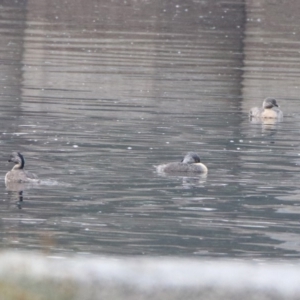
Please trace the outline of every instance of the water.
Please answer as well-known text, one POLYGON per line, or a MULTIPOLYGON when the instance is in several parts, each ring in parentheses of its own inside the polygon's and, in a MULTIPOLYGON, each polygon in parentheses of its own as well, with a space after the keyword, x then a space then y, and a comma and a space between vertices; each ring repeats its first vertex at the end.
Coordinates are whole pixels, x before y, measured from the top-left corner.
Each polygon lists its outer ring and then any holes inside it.
POLYGON ((91 2, 32 1, 4 1, 0 7, 1 25, 0 35, 1 71, 0 91, 1 157, 0 167, 3 176, 12 167, 7 161, 12 150, 18 150, 25 156, 27 169, 37 174, 42 181, 41 185, 24 188, 21 196, 19 191, 6 189, 3 179, 0 189, 1 249, 40 250, 58 254, 167 255, 201 257, 300 258, 299 190, 298 186, 300 157, 299 140, 299 19, 290 17, 299 8, 298 2, 285 7, 282 1, 271 3, 253 3, 249 1, 179 1, 124 1, 91 2), (161 176, 155 173, 154 165, 171 161, 179 161, 186 151, 197 151, 209 169, 208 177, 161 176), (284 112, 284 121, 276 124, 250 124, 247 114, 250 107, 259 105, 266 96, 275 96, 284 112))

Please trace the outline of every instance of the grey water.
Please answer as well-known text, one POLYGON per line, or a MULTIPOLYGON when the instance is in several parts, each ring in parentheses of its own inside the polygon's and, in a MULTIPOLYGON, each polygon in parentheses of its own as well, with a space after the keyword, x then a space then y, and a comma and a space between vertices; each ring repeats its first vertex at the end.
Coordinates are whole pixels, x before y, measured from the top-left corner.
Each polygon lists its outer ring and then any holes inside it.
POLYGON ((157 256, 271 258, 300 258, 300 171, 300 105, 299 89, 300 67, 300 22, 299 17, 300 1, 204 1, 135 0, 75 1, 16 0, 0 2, 0 21, 0 168, 3 180, 0 184, 0 249, 39 250, 60 255, 75 254, 144 255, 157 256), (162 176, 156 173, 154 165, 181 159, 187 151, 197 151, 209 170, 207 176, 162 176), (26 168, 39 176, 42 184, 15 189, 4 186, 4 176, 12 167, 7 161, 12 150, 21 152, 26 158, 26 168), (247 111, 253 106, 260 106, 264 98, 269 96, 276 97, 284 114, 283 122, 250 123, 247 111))

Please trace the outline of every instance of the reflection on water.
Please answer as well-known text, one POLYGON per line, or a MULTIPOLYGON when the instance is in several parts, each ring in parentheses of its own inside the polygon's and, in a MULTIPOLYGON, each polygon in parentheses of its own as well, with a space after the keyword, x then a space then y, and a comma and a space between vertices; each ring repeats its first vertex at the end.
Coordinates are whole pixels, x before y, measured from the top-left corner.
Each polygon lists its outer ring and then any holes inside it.
POLYGON ((5 160, 12 150, 20 151, 26 156, 29 169, 38 175, 43 184, 10 189, 1 184, 1 248, 40 249, 61 253, 174 255, 260 257, 300 257, 299 243, 293 243, 300 234, 298 217, 299 147, 298 49, 298 32, 292 33, 290 28, 298 26, 299 19, 288 19, 287 23, 280 23, 300 4, 296 3, 277 12, 277 4, 259 3, 259 9, 248 1, 182 1, 178 4, 168 1, 89 2, 84 5, 79 0, 65 5, 58 1, 4 1, 0 8, 3 17, 0 42, 2 77, 0 83, 2 175, 11 168, 5 160), (209 169, 208 176, 159 176, 153 166, 176 159, 188 151, 198 152, 209 169), (248 122, 248 110, 267 96, 278 97, 284 116, 283 123, 248 122))
POLYGON ((10 191, 8 194, 8 199, 11 207, 15 205, 17 207, 20 209, 22 208, 23 200, 23 190, 13 190, 15 191, 10 191))

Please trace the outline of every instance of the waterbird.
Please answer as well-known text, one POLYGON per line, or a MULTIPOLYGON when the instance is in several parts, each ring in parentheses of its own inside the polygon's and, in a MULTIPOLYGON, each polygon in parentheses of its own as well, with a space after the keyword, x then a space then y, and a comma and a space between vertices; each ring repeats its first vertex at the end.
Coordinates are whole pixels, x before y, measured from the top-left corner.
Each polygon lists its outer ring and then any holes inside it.
POLYGON ((207 173, 208 171, 207 167, 202 163, 200 162, 200 158, 198 154, 194 152, 188 152, 181 161, 182 162, 173 162, 156 166, 155 165, 157 172, 162 173, 207 173))
POLYGON ((251 108, 249 113, 249 117, 252 118, 271 119, 282 119, 283 115, 282 111, 280 110, 278 105, 276 101, 276 99, 269 97, 263 101, 262 107, 258 108, 258 107, 251 108))
POLYGON ((8 161, 8 162, 12 162, 15 164, 11 171, 7 172, 5 176, 5 184, 7 185, 10 183, 19 183, 32 182, 36 182, 38 178, 37 177, 36 175, 32 173, 25 170, 24 168, 25 164, 25 160, 23 156, 20 152, 12 152, 12 153, 8 161))

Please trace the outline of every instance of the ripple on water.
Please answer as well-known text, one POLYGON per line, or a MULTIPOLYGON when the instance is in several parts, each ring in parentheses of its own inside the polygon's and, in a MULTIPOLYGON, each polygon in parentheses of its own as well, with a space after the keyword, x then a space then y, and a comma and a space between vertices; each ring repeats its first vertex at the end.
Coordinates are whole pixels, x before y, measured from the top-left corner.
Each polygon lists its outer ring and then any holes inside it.
MULTIPOLYGON (((127 3, 119 1, 104 4, 88 2, 83 8, 73 1, 66 6, 56 0, 46 8, 40 1, 27 1, 24 7, 7 1, 0 8, 6 30, 0 32, 3 73, 0 89, 1 156, 5 157, 14 149, 19 149, 26 157, 26 168, 39 175, 39 183, 10 189, 2 185, 1 218, 2 222, 1 245, 7 248, 47 250, 57 254, 72 253, 123 255, 160 255, 250 257, 299 257, 299 247, 294 242, 300 234, 297 217, 299 171, 299 101, 298 34, 290 35, 286 28, 299 27, 298 18, 289 18, 299 5, 295 1, 291 5, 260 3, 258 9, 250 3, 215 1, 194 3, 186 1, 181 3, 187 10, 159 1, 127 3), (205 176, 161 176, 155 172, 153 165, 179 160, 186 151, 197 151, 210 172, 205 176), (259 105, 265 97, 275 95, 284 113, 283 122, 248 122, 248 108, 259 105), (210 12, 200 19, 198 11, 210 12), (73 21, 80 9, 80 17, 73 21), (266 22, 251 22, 258 19, 266 22)), ((3 174, 11 168, 2 161, 3 174)))

